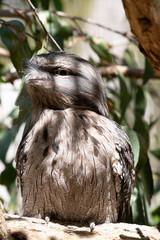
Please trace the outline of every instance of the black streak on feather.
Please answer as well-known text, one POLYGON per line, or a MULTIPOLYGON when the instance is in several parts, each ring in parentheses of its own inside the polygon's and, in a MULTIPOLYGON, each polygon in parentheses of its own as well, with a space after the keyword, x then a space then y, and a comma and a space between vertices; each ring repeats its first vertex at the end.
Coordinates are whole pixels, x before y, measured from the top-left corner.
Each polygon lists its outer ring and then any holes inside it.
POLYGON ((44 149, 43 153, 43 157, 46 157, 48 153, 49 146, 48 146, 44 149))
POLYGON ((43 130, 43 138, 46 142, 48 138, 48 130, 46 125, 43 130))

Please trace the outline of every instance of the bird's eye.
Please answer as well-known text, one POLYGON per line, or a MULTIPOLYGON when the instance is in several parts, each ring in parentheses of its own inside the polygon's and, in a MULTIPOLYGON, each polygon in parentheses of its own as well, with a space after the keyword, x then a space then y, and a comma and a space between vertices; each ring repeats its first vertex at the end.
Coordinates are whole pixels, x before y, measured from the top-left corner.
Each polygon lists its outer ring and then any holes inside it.
POLYGON ((57 75, 65 76, 70 74, 70 71, 67 69, 58 69, 56 72, 57 75))

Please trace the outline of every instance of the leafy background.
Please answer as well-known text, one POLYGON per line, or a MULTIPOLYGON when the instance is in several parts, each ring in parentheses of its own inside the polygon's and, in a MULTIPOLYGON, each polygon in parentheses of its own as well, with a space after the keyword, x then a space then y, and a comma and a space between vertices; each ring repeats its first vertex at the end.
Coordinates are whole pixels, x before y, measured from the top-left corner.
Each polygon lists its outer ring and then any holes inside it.
MULTIPOLYGON (((137 70, 143 67, 145 72, 142 77, 135 78, 132 76, 125 77, 119 70, 112 74, 107 74, 103 79, 105 83, 107 97, 107 101, 112 118, 123 126, 129 137, 133 148, 135 159, 136 179, 131 201, 131 214, 126 218, 126 222, 130 222, 139 224, 156 225, 160 225, 160 169, 158 168, 160 157, 159 120, 160 115, 156 106, 160 103, 158 90, 160 89, 159 79, 153 79, 154 72, 152 67, 141 53, 140 55, 135 38, 130 33, 128 43, 125 47, 124 53, 121 57, 117 57, 112 51, 112 46, 103 39, 99 39, 92 33, 84 31, 84 22, 68 17, 60 17, 53 11, 64 11, 65 7, 65 1, 59 0, 32 0, 32 2, 38 10, 38 14, 45 24, 46 29, 54 38, 63 50, 77 52, 77 48, 81 49, 79 44, 84 43, 88 45, 91 53, 89 59, 98 69, 115 65, 123 65, 137 70)), ((23 59, 30 58, 34 55, 41 52, 57 50, 55 44, 47 37, 40 24, 33 13, 27 11, 18 18, 1 18, 0 21, 0 47, 7 50, 10 53, 6 60, 0 56, 0 87, 11 84, 15 86, 17 77, 15 71, 16 70, 21 77, 22 70, 21 63, 23 59)), ((17 91, 17 98, 15 103, 15 107, 5 119, 1 117, 0 128, 0 160, 3 167, 1 171, 0 182, 0 188, 6 187, 9 198, 9 203, 6 202, 6 197, 2 194, 0 198, 7 212, 19 213, 18 197, 16 183, 16 173, 14 160, 16 148, 9 162, 7 156, 12 144, 16 141, 17 137, 24 127, 24 123, 28 123, 32 109, 31 102, 24 87, 23 77, 17 91)), ((5 4, 1 4, 1 9, 10 9, 15 10, 5 4)), ((75 1, 69 0, 70 8, 75 1)), ((29 5, 24 4, 23 8, 29 9, 29 5)), ((6 94, 6 102, 8 97, 6 94)), ((18 143, 20 139, 18 136, 18 143)))

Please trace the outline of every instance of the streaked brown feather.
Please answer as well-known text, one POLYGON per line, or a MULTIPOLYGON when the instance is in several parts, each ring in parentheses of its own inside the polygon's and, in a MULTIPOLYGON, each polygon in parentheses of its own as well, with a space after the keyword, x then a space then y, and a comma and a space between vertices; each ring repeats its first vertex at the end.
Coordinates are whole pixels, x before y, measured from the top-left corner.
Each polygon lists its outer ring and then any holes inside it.
POLYGON ((22 203, 22 212, 24 216, 40 217, 44 218, 47 217, 63 221, 88 223, 93 222, 98 223, 122 221, 129 211, 131 191, 134 180, 134 159, 130 143, 127 136, 118 124, 109 119, 109 115, 107 107, 103 82, 98 72, 94 66, 87 61, 75 55, 64 52, 54 52, 36 56, 26 63, 26 72, 25 81, 27 89, 33 104, 33 112, 31 122, 28 131, 22 140, 19 146, 16 157, 16 162, 18 181, 20 183, 23 202, 22 203), (57 75, 57 69, 67 69, 70 75, 63 76, 57 75))
POLYGON ((85 111, 68 109, 63 111, 57 111, 45 109, 41 114, 36 123, 22 142, 17 157, 17 165, 23 165, 20 177, 22 184, 21 188, 23 200, 23 214, 26 216, 37 216, 40 214, 44 219, 47 214, 47 216, 57 218, 61 220, 80 221, 85 222, 94 221, 95 223, 114 222, 122 220, 129 210, 129 201, 131 193, 131 186, 134 178, 133 167, 133 156, 128 138, 116 123, 106 118, 91 111, 85 111), (46 139, 46 130, 47 132, 47 142, 46 139), (39 136, 37 141, 36 135, 39 136), (86 140, 86 133, 88 137, 86 140), (90 124, 87 124, 89 120, 90 124), (58 148, 56 147, 58 142, 58 148))

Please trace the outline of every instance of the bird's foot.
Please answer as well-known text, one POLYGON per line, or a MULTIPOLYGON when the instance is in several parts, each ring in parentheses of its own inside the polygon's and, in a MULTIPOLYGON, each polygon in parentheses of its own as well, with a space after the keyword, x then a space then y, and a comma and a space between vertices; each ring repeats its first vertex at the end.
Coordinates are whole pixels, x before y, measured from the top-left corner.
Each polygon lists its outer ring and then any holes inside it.
POLYGON ((45 218, 46 223, 48 224, 50 220, 50 219, 47 215, 45 218))
POLYGON ((39 214, 35 216, 36 218, 41 219, 42 219, 42 218, 41 214, 39 214))
POLYGON ((90 232, 92 233, 95 228, 95 224, 96 223, 92 222, 90 224, 90 232))

